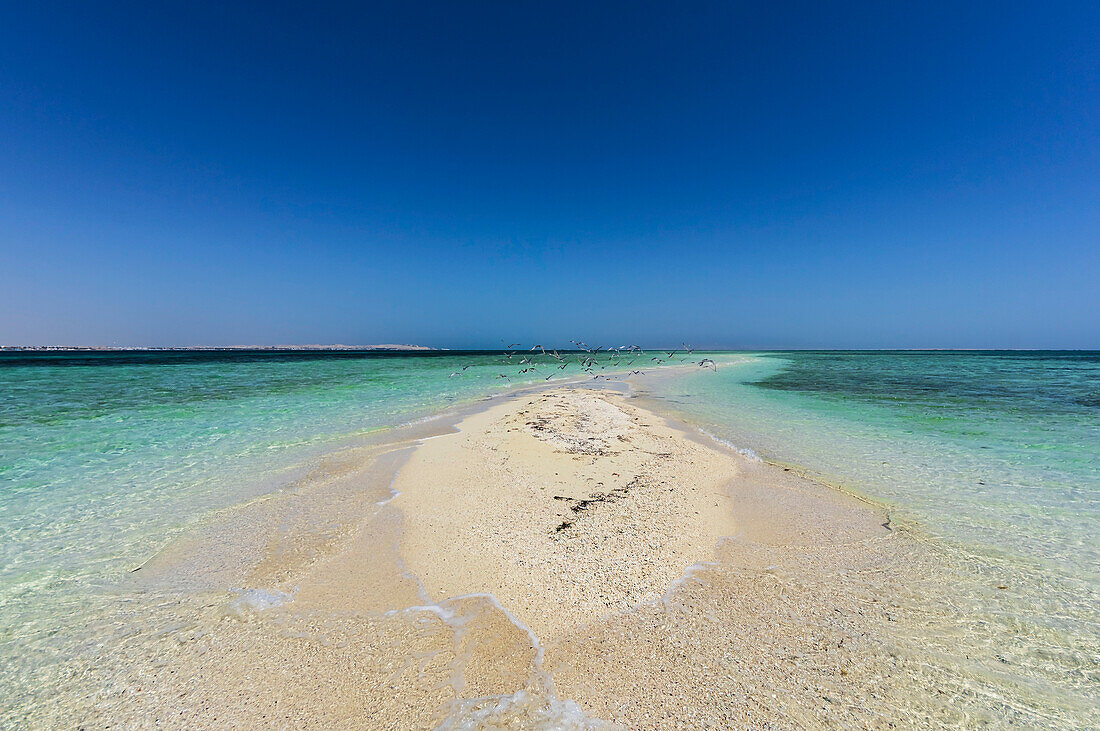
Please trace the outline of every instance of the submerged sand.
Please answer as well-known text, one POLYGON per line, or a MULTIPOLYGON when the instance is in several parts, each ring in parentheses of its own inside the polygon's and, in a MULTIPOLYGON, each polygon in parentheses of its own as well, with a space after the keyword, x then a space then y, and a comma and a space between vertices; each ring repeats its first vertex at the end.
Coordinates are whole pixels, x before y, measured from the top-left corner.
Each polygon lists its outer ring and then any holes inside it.
POLYGON ((878 727, 982 721, 964 681, 952 686, 910 652, 935 619, 923 594, 931 589, 930 555, 921 542, 892 527, 884 510, 816 484, 788 470, 747 457, 642 407, 624 392, 561 386, 496 402, 432 436, 412 434, 335 456, 291 491, 240 508, 135 572, 133 589, 148 601, 116 618, 156 628, 115 646, 86 670, 103 688, 94 696, 78 698, 60 717, 93 725, 415 728, 878 727))

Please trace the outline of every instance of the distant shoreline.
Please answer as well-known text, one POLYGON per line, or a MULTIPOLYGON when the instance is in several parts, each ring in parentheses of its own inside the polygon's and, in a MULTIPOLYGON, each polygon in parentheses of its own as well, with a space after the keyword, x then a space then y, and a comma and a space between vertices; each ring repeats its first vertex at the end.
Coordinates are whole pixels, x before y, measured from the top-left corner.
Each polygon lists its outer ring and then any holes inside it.
POLYGON ((6 346, 0 345, 0 352, 189 352, 246 351, 370 351, 375 350, 398 351, 439 351, 448 349, 417 345, 399 344, 354 345, 333 344, 335 345, 243 345, 221 346, 174 346, 156 347, 134 346, 6 346))

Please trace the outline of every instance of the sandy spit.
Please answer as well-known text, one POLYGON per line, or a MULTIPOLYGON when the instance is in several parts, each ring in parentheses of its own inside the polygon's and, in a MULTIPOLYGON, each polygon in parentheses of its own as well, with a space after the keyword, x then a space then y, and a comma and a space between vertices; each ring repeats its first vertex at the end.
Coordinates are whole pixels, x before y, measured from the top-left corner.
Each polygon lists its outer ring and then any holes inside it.
POLYGON ((938 702, 902 649, 926 616, 917 597, 929 560, 918 542, 891 528, 884 512, 773 466, 746 458, 609 390, 562 387, 511 397, 464 417, 453 429, 347 454, 289 494, 247 505, 204 533, 181 542, 137 575, 137 599, 112 620, 139 629, 82 671, 98 691, 72 699, 59 718, 97 725, 192 727, 369 728, 696 728, 885 727, 974 721, 955 705, 938 702))

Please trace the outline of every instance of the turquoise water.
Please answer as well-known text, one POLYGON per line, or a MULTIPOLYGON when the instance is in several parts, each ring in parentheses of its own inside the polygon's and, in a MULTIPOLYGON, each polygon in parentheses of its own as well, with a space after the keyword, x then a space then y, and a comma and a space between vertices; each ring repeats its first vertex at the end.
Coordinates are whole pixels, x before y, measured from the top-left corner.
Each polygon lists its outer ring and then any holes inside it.
MULTIPOLYGON (((434 354, 225 352, 219 353, 0 354, 0 674, 22 678, 33 693, 35 669, 70 652, 57 637, 102 606, 94 601, 129 571, 208 514, 286 483, 307 460, 382 429, 522 383, 541 383, 545 377, 592 377, 575 364, 561 371, 544 356, 537 372, 521 374, 520 354, 503 367, 498 353, 439 353, 434 354)), ((1008 587, 977 598, 973 609, 980 622, 1000 622, 1015 639, 1011 657, 1021 676, 1045 693, 1094 694, 1100 681, 1097 607, 1100 595, 1100 353, 821 353, 715 354, 720 367, 641 383, 670 408, 719 437, 775 460, 797 464, 829 481, 887 503, 894 519, 930 535, 979 583, 1008 587)), ((634 366, 651 365, 649 353, 634 366)))
POLYGON ((407 356, 384 353, 219 353, 0 354, 0 607, 25 590, 57 581, 105 577, 140 560, 196 517, 268 489, 306 457, 332 449, 370 431, 417 418, 449 405, 524 383, 582 375, 577 363, 560 370, 542 356, 538 373, 520 374, 519 355, 503 366, 499 354, 472 353, 407 356))
POLYGON ((658 392, 678 409, 731 441, 777 459, 803 465, 894 506, 898 515, 918 519, 930 530, 986 549, 1030 557, 1050 570, 1095 582, 1100 576, 1100 368, 1099 353, 881 353, 797 352, 746 357, 742 364, 669 382, 658 392))
POLYGON ((1029 690, 1052 708, 1095 709, 1100 701, 1100 352, 794 352, 738 355, 716 372, 654 382, 652 396, 715 436, 770 460, 799 466, 827 482, 887 504, 893 522, 920 532, 952 565, 959 579, 960 621, 971 628, 958 647, 946 649, 962 658, 982 644, 996 643, 996 673, 1029 690))
MULTIPOLYGON (((264 352, 0 353, 0 676, 19 680, 25 695, 59 680, 46 666, 63 662, 82 645, 72 626, 104 613, 112 587, 162 547, 213 512, 289 483, 314 457, 361 440, 370 432, 424 417, 449 406, 545 378, 590 378, 572 356, 566 369, 540 354, 536 372, 521 373, 523 352, 503 362, 500 353, 436 353, 415 355, 372 352, 264 352)), ((608 357, 601 353, 601 364, 591 368, 595 375, 611 371, 608 357)), ((15 682, 0 688, 0 710, 10 689, 15 682)))

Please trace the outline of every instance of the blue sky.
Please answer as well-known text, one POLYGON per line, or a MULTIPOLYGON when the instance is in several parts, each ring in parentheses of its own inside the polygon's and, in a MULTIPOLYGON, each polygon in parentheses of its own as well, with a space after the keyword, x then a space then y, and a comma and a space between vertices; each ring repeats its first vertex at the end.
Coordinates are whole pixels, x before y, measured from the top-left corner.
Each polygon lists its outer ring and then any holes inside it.
POLYGON ((393 3, 389 4, 9 3, 0 4, 0 343, 143 345, 414 342, 449 347, 494 346, 500 340, 679 343, 732 347, 1100 347, 1100 6, 1096 3, 393 3))

